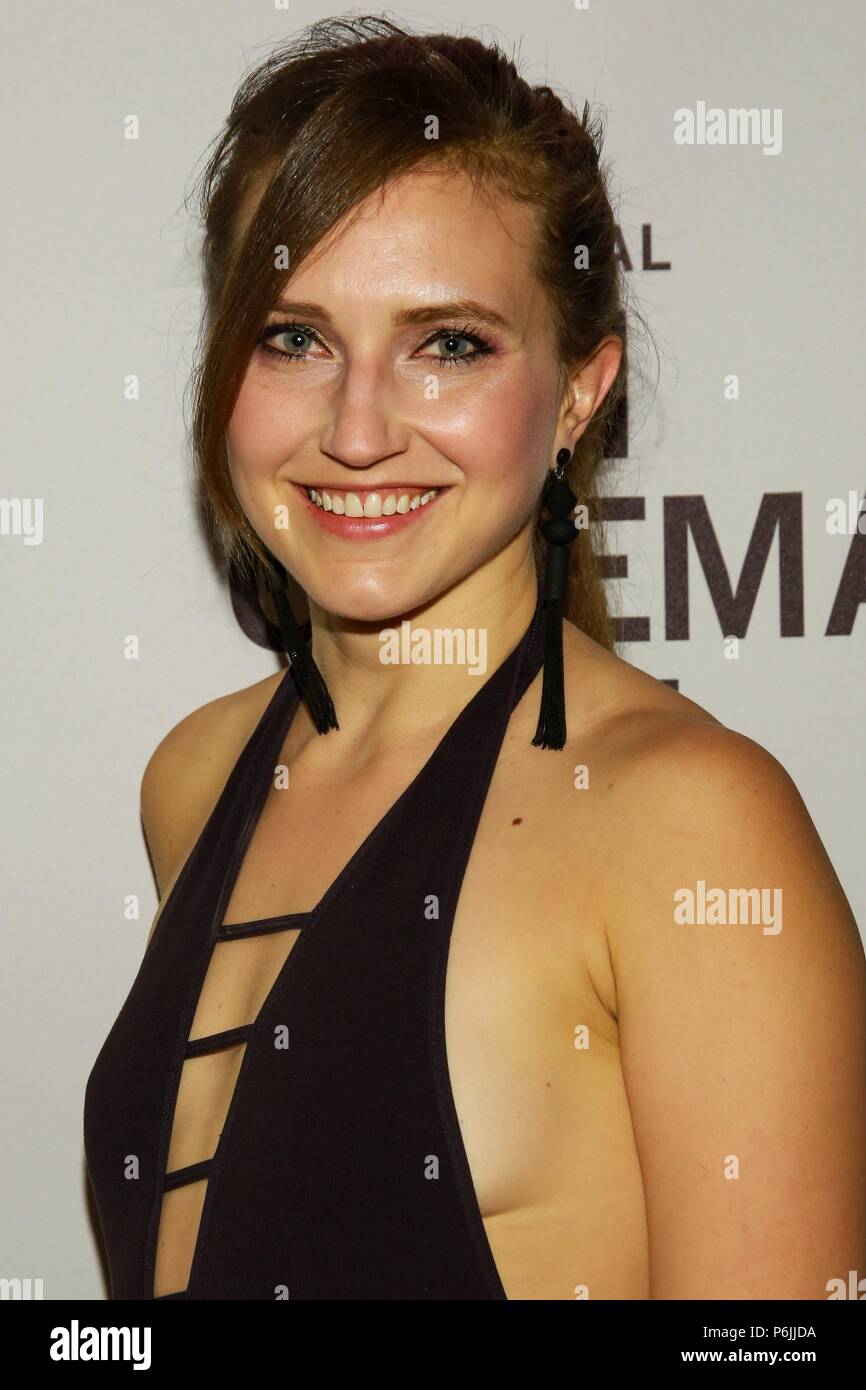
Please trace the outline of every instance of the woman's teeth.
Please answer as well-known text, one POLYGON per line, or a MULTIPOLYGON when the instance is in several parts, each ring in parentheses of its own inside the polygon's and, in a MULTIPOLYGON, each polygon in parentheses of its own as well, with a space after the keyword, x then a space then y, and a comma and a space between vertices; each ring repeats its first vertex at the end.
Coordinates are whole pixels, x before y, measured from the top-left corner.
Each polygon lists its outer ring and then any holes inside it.
POLYGON ((355 492, 330 492, 307 487, 306 494, 320 509, 355 518, 373 518, 391 515, 395 513, 404 514, 426 504, 436 496, 441 489, 435 488, 419 493, 389 491, 365 493, 363 499, 355 492))

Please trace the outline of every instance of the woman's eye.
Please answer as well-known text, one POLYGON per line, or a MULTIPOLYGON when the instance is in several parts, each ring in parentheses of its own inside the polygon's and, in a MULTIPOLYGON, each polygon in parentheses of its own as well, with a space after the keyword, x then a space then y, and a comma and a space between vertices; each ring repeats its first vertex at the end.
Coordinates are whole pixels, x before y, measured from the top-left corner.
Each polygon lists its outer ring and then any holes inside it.
MULTIPOLYGON (((418 350, 441 345, 443 352, 437 352, 433 359, 436 363, 447 367, 471 364, 483 355, 494 352, 493 347, 477 333, 468 330, 441 329, 431 336, 418 350)), ((267 324, 259 338, 259 347, 274 358, 287 360, 307 358, 312 346, 319 342, 317 335, 311 330, 297 324, 267 324)))
POLYGON ((296 325, 268 325, 260 337, 259 344, 266 351, 277 357, 289 359, 306 357, 309 347, 304 347, 304 340, 314 340, 314 335, 311 331, 296 325), (271 340, 276 340, 277 346, 272 345, 271 340))
POLYGON ((437 355, 437 360, 446 366, 469 365, 483 355, 493 351, 490 345, 477 334, 465 331, 441 330, 434 335, 423 347, 440 344, 444 347, 444 352, 437 355), (466 344, 472 350, 466 351, 466 344))

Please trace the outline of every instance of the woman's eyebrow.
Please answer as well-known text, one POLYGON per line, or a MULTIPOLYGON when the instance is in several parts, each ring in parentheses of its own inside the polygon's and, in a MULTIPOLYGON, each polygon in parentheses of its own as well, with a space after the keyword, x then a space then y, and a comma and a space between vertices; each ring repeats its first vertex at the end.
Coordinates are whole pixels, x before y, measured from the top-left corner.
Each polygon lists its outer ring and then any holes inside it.
MULTIPOLYGON (((465 317, 482 319, 507 331, 511 331, 513 326, 509 320, 497 310, 473 299, 462 299, 421 305, 399 310, 393 315, 394 326, 429 323, 444 318, 465 317)), ((277 301, 276 309, 301 317, 311 318, 315 317, 327 323, 332 324, 331 316, 323 306, 313 302, 281 299, 277 301)))

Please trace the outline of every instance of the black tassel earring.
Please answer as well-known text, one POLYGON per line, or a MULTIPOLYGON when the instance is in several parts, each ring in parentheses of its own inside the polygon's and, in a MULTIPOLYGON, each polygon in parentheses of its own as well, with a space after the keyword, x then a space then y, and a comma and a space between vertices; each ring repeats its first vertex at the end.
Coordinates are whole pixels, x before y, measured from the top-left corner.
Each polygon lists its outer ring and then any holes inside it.
POLYGON ((549 478, 543 501, 551 517, 541 523, 540 531, 548 543, 542 593, 545 621, 542 695, 537 729, 531 744, 538 747, 560 749, 565 745, 567 730, 565 712, 563 654, 563 608, 569 565, 570 545, 577 535, 573 520, 569 519, 577 499, 563 474, 571 458, 571 450, 562 447, 557 453, 556 466, 549 478))
POLYGON ((324 734, 339 727, 333 703, 323 677, 313 658, 304 635, 293 614, 286 590, 287 572, 278 560, 269 559, 267 566, 269 585, 274 599, 284 646, 290 662, 292 674, 319 733, 324 734))

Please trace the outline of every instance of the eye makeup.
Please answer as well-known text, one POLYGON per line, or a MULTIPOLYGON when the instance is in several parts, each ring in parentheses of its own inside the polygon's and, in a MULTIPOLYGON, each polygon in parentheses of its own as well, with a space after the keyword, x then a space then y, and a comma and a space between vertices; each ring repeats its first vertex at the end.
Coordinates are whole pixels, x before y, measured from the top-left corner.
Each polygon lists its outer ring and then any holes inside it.
MULTIPOLYGON (((464 340, 472 346, 472 353, 447 353, 442 356, 425 359, 443 367, 471 366, 482 357, 496 353, 496 348, 474 325, 468 323, 458 328, 444 325, 434 330, 419 346, 418 351, 443 339, 447 341, 464 340)), ((272 358, 287 361, 310 360, 305 350, 286 351, 271 345, 270 339, 291 335, 311 338, 324 347, 321 339, 316 331, 308 325, 293 321, 268 323, 258 338, 258 347, 272 358)))

